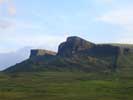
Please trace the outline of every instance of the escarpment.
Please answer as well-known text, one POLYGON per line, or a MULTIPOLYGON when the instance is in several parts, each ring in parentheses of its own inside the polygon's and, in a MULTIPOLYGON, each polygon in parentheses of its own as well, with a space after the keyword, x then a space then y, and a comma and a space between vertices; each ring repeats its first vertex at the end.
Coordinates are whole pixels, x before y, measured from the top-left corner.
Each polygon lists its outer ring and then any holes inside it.
POLYGON ((120 44, 122 45, 116 44, 97 44, 93 43, 81 38, 76 36, 71 36, 73 37, 68 37, 67 40, 59 45, 57 53, 53 51, 40 49, 35 49, 31 50, 30 58, 20 63, 10 67, 3 71, 6 72, 20 72, 25 71, 23 72, 34 71, 74 71, 93 72, 103 72, 118 71, 116 70, 122 71, 133 70, 133 68, 130 66, 133 66, 132 60, 133 58, 133 46, 125 45, 127 46, 120 44))

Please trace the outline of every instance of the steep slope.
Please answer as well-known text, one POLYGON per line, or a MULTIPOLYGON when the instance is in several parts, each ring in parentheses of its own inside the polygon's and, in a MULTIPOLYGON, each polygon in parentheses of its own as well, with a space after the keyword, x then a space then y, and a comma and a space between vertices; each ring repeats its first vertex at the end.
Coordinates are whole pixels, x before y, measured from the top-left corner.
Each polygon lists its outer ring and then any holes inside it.
POLYGON ((4 71, 5 72, 23 72, 44 71, 74 71, 93 72, 100 72, 123 71, 123 68, 125 68, 129 70, 133 67, 130 67, 133 65, 132 61, 133 57, 133 48, 131 47, 125 47, 116 45, 108 44, 95 44, 87 41, 79 37, 74 36, 72 37, 68 37, 66 41, 60 44, 59 47, 57 54, 54 52, 46 50, 31 50, 31 54, 29 59, 23 62, 9 68, 4 71))

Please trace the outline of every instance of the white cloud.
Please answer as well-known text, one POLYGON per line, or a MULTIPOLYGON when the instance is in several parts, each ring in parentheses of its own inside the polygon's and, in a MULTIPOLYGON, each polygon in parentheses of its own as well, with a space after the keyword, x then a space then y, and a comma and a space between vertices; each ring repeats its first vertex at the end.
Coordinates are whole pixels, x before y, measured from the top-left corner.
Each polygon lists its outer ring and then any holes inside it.
POLYGON ((120 36, 115 39, 114 40, 115 43, 130 44, 133 44, 133 34, 129 33, 123 33, 119 35, 120 36))
POLYGON ((5 0, 0 0, 0 3, 1 5, 4 1, 5 0))
POLYGON ((115 26, 119 26, 121 28, 117 30, 120 30, 120 32, 117 32, 116 36, 116 40, 115 38, 114 42, 121 43, 125 43, 132 44, 133 42, 133 6, 132 8, 129 4, 128 8, 127 6, 119 6, 119 8, 115 7, 117 8, 114 8, 110 11, 106 13, 105 13, 102 15, 98 17, 97 16, 97 21, 104 22, 106 26, 107 23, 108 24, 113 25, 115 28, 115 26))
POLYGON ((60 35, 51 35, 47 33, 46 34, 44 33, 39 33, 41 34, 37 33, 30 34, 26 33, 15 33, 17 32, 13 33, 0 34, 0 37, 2 37, 0 41, 3 45, 4 44, 9 46, 0 46, 0 47, 5 49, 5 51, 1 50, 4 52, 14 51, 18 49, 23 47, 28 46, 35 48, 39 48, 51 50, 57 50, 59 44, 63 41, 64 41, 67 36, 68 35, 63 35, 65 34, 58 36, 60 35))
POLYGON ((37 24, 29 21, 15 19, 15 18, 6 17, 4 18, 5 17, 2 18, 1 16, 0 21, 0 34, 2 34, 2 32, 6 32, 11 33, 16 31, 27 30, 32 30, 39 29, 37 30, 42 29, 39 27, 41 26, 37 24))
POLYGON ((104 3, 109 4, 113 3, 113 0, 95 0, 95 2, 100 3, 104 3))
POLYGON ((0 20, 0 29, 6 29, 11 27, 13 23, 11 21, 5 20, 0 20))
POLYGON ((10 15, 15 15, 16 13, 16 9, 14 5, 12 4, 10 4, 8 8, 8 11, 10 15))
POLYGON ((0 9, 2 12, 0 12, 1 17, 0 20, 0 31, 3 30, 9 30, 12 26, 12 28, 15 26, 15 22, 11 19, 10 18, 11 16, 16 14, 16 9, 14 5, 12 0, 0 0, 0 6, 3 5, 6 7, 3 7, 0 9), (8 15, 11 15, 9 16, 8 17, 7 19, 3 13, 2 13, 4 10, 4 14, 5 12, 9 14, 8 15))
POLYGON ((115 9, 107 13, 106 13, 103 15, 97 18, 99 20, 110 24, 117 25, 118 25, 125 29, 129 32, 133 32, 133 8, 128 8, 124 9, 115 9))
MULTIPOLYGON (((12 0, 0 0, 0 5, 2 5, 6 4, 7 7, 6 8, 7 10, 6 10, 9 15, 11 16, 16 14, 16 8, 12 0)), ((5 9, 5 8, 4 8, 4 9, 5 9)))
POLYGON ((4 48, 0 50, 2 51, 0 52, 4 51, 3 52, 15 51, 17 49, 27 46, 38 48, 41 48, 53 50, 57 50, 59 43, 63 41, 69 34, 68 33, 66 34, 59 35, 55 33, 55 36, 53 32, 49 32, 49 30, 45 29, 45 27, 42 29, 43 26, 39 23, 35 23, 28 21, 17 20, 10 18, 3 18, 0 22, 0 37, 3 37, 0 39, 0 43, 5 45, 7 46, 0 46, 0 48, 4 48))

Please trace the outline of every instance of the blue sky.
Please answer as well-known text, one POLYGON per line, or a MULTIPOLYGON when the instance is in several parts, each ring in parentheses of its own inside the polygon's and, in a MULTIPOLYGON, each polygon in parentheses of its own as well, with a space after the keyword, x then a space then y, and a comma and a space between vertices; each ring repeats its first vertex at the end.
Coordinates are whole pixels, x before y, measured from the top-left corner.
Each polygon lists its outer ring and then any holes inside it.
POLYGON ((82 37, 90 41, 97 43, 133 43, 133 0, 0 0, 0 52, 11 52, 19 49, 24 47, 43 48, 53 50, 57 50, 57 48, 60 42, 65 41, 66 37, 75 35, 78 36, 82 37))

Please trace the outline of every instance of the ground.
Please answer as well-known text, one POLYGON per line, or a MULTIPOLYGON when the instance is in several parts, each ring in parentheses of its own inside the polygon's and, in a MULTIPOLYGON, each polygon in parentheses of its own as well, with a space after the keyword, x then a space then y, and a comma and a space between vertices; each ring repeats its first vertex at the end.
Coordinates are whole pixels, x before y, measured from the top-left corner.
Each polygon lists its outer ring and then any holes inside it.
POLYGON ((6 75, 1 73, 0 76, 0 100, 133 100, 133 76, 131 75, 120 75, 115 73, 110 74, 106 73, 93 73, 73 72, 31 72, 29 73, 23 73, 6 75))

